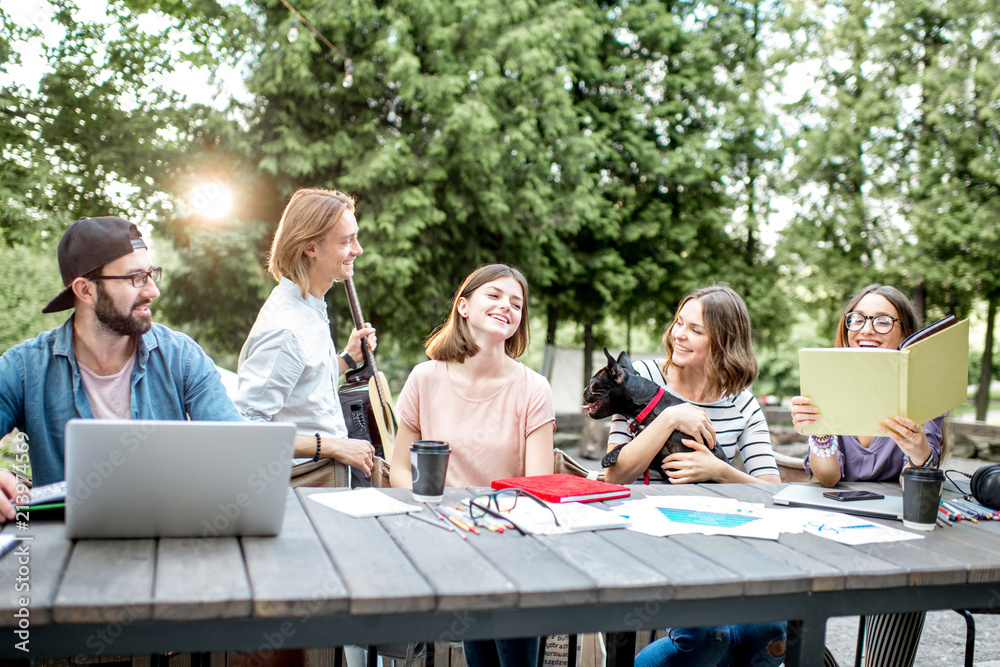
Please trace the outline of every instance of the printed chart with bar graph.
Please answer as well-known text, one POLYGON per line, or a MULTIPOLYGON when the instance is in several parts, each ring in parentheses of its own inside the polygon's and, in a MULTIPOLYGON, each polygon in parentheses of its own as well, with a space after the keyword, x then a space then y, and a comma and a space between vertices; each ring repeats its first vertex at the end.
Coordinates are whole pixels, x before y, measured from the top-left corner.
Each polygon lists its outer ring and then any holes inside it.
POLYGON ((669 522, 705 526, 731 528, 743 526, 749 523, 760 520, 760 517, 741 514, 699 511, 693 510, 663 507, 659 507, 658 510, 669 522))

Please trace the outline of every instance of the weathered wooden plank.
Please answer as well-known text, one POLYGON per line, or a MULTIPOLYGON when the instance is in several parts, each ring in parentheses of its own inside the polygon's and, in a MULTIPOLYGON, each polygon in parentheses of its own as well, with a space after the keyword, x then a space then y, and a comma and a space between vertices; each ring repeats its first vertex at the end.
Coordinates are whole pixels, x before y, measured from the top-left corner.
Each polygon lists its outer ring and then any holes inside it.
POLYGON ((971 524, 961 526, 939 527, 927 534, 921 545, 925 550, 963 563, 968 567, 968 583, 990 583, 1000 581, 1000 559, 996 558, 1000 550, 994 540, 983 540, 984 534, 977 530, 978 526, 971 524))
MULTIPOLYGON (((357 614, 398 613, 432 611, 436 608, 435 592, 433 588, 375 518, 354 518, 308 499, 316 493, 345 492, 334 489, 301 488, 296 491, 308 516, 348 591, 350 613, 357 614)), ((427 525, 428 530, 435 531, 439 530, 427 525)))
POLYGON ((908 579, 908 572, 896 564, 873 556, 849 546, 816 536, 803 533, 782 533, 778 543, 788 546, 804 556, 837 568, 845 573, 845 588, 849 590, 906 586, 908 579))
MULTIPOLYGON (((478 533, 465 533, 466 540, 462 540, 458 533, 452 534, 427 524, 406 514, 379 518, 390 535, 436 591, 438 611, 458 611, 472 608, 489 609, 519 607, 519 592, 515 584, 488 559, 481 558, 473 543, 487 537, 488 531, 480 528, 478 533), (457 569, 454 563, 463 563, 457 569)), ((444 504, 460 509, 463 500, 470 494, 462 488, 447 489, 444 504)), ((384 493, 403 501, 413 503, 412 494, 406 489, 382 489, 384 493)), ((432 518, 430 508, 426 508, 420 513, 427 518, 432 518)), ((519 535, 510 534, 505 538, 527 540, 519 535)))
MULTIPOLYGON (((468 541, 481 557, 487 560, 514 584, 519 596, 518 606, 526 608, 556 604, 571 605, 596 603, 597 597, 594 580, 589 574, 578 571, 550 550, 540 541, 530 536, 522 536, 515 530, 508 530, 501 534, 481 530, 479 535, 468 541)), ((457 489, 447 489, 446 498, 449 502, 458 504, 471 495, 492 490, 474 487, 468 491, 457 489)))
POLYGON ((26 538, 14 551, 0 559, 0 627, 17 627, 22 614, 21 598, 29 598, 28 612, 31 626, 52 624, 52 608, 63 570, 70 556, 73 542, 65 537, 64 523, 34 520, 29 525, 29 530, 18 530, 9 522, 2 532, 26 538))
POLYGON ((753 548, 770 557, 788 564, 805 574, 810 585, 809 589, 815 592, 845 590, 847 583, 847 576, 841 568, 798 551, 791 545, 787 543, 783 544, 779 541, 775 541, 745 538, 736 538, 745 543, 752 543, 753 548))
POLYGON ((615 530, 596 533, 603 539, 611 542, 663 576, 669 583, 656 591, 662 600, 680 600, 705 599, 742 594, 744 586, 744 576, 715 563, 688 549, 679 542, 667 537, 656 537, 627 530, 621 531, 615 530))
POLYGON ((151 606, 155 572, 155 541, 150 539, 136 540, 79 540, 75 544, 53 605, 53 620, 59 623, 128 623, 147 620, 151 617, 151 606))
POLYGON ((153 594, 154 601, 153 616, 154 620, 196 620, 249 617, 252 612, 250 587, 238 539, 234 537, 215 537, 211 538, 161 538, 158 543, 156 578, 153 594))
POLYGON ((480 557, 488 561, 513 583, 519 594, 518 606, 523 608, 559 605, 571 606, 597 603, 596 583, 590 574, 581 572, 566 563, 542 542, 530 536, 521 536, 515 531, 506 531, 502 534, 488 532, 468 541, 480 557))
MULTIPOLYGON (((754 540, 754 546, 772 557, 790 564, 801 570, 810 574, 813 592, 840 590, 848 587, 848 576, 844 568, 837 563, 824 558, 817 558, 817 553, 825 553, 829 544, 838 544, 831 541, 811 536, 812 540, 782 540, 788 533, 782 533, 777 543, 764 540, 754 540), (798 550, 799 546, 804 547, 804 551, 798 550)), ((785 484, 718 484, 703 486, 726 497, 749 503, 759 503, 773 509, 783 509, 774 505, 771 499, 773 495, 783 488, 785 484)), ((851 554, 849 547, 845 547, 846 551, 842 555, 851 554)), ((906 580, 900 577, 901 582, 906 580)))
POLYGON ((933 552, 925 547, 925 540, 862 545, 855 548, 875 557, 895 563, 908 572, 907 586, 932 586, 958 584, 968 582, 969 568, 966 563, 933 552))
MULTIPOLYGON (((745 591, 747 595, 804 590, 822 591, 841 590, 846 586, 846 578, 840 569, 798 553, 788 546, 769 540, 742 538, 727 538, 723 536, 687 536, 680 535, 669 538, 695 550, 701 558, 716 562, 724 568, 738 574, 745 583, 745 591), (712 548, 711 541, 687 539, 694 537, 717 539, 735 539, 746 546, 737 548, 723 541, 712 548), (754 577, 772 580, 766 584, 755 581, 754 577), (754 574, 748 578, 745 569, 750 569, 754 574), (731 550, 738 552, 741 557, 734 558, 731 550), (727 553, 718 553, 721 547, 727 553)), ((700 484, 696 485, 671 486, 662 490, 651 485, 649 494, 689 495, 715 495, 750 503, 770 504, 770 497, 784 486, 777 484, 700 484)))
POLYGON ((550 536, 534 536, 551 551, 579 571, 587 573, 597 582, 598 601, 602 603, 627 603, 644 601, 657 594, 668 595, 671 584, 667 577, 636 558, 623 549, 605 539, 597 532, 550 536))
POLYGON ((487 559, 483 558, 468 542, 484 538, 482 534, 468 534, 468 540, 463 540, 457 535, 449 534, 406 515, 380 517, 380 523, 433 589, 437 598, 436 609, 440 611, 457 611, 469 609, 487 609, 510 608, 518 606, 518 592, 514 584, 487 559))
POLYGON ((725 536, 692 535, 671 536, 670 540, 676 540, 701 556, 733 571, 744 575, 746 596, 767 595, 808 591, 812 589, 811 574, 795 566, 775 558, 762 550, 761 544, 767 540, 746 540, 725 536))
POLYGON ((333 565, 320 539, 308 518, 297 495, 290 488, 287 496, 284 523, 281 533, 275 537, 249 537, 241 539, 248 575, 253 595, 253 616, 258 617, 306 617, 321 614, 346 613, 349 606, 347 589, 333 565))

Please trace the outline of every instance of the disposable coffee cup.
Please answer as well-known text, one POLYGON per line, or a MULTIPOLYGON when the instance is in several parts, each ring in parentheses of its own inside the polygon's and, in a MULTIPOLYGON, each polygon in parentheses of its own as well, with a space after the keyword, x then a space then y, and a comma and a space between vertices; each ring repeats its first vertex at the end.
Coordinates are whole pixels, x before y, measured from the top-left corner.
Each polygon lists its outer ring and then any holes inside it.
POLYGON ((933 530, 936 524, 944 475, 939 468, 909 468, 902 473, 903 501, 903 525, 909 528, 923 530, 933 530))
POLYGON ((410 460, 412 476, 413 498, 418 501, 428 503, 442 501, 445 485, 445 481, 450 450, 448 443, 439 441, 415 441, 410 448, 410 460))

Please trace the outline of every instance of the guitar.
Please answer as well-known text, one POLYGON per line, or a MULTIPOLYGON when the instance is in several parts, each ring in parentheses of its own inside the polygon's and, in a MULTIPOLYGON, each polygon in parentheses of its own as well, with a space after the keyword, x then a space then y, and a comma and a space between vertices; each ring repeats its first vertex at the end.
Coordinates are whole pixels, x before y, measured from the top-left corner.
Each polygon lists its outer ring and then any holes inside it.
MULTIPOLYGON (((399 421, 385 376, 377 368, 374 354, 363 337, 362 342, 363 364, 358 369, 347 372, 344 382, 338 390, 349 438, 363 439, 372 442, 376 455, 387 461, 391 460, 395 434, 399 421)), ((362 329, 365 323, 352 277, 344 281, 352 316, 356 329, 362 329)))

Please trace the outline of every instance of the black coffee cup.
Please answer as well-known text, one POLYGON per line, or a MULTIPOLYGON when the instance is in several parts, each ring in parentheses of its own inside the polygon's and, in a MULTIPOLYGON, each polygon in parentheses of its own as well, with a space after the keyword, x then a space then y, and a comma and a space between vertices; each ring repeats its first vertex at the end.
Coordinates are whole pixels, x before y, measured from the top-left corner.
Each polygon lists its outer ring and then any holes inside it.
POLYGON ((410 448, 410 459, 413 487, 413 499, 422 502, 441 502, 444 492, 447 467, 450 451, 448 443, 439 441, 415 441, 410 448))
POLYGON ((909 468, 902 473, 903 498, 903 522, 905 527, 922 530, 932 530, 935 526, 938 514, 944 474, 939 468, 909 468))

